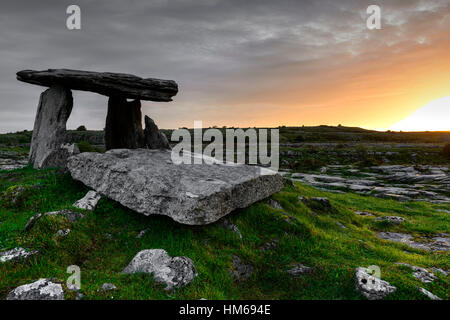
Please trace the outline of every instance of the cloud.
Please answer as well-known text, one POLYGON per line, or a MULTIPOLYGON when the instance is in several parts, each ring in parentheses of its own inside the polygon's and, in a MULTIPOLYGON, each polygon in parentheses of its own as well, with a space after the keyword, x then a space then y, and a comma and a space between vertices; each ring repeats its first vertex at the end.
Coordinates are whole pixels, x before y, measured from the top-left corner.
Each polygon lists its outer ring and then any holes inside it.
MULTIPOLYGON (((144 103, 143 111, 154 118, 160 127, 171 128, 191 126, 195 119, 203 120, 205 125, 257 125, 282 124, 293 119, 328 123, 345 120, 358 121, 357 116, 338 118, 357 109, 351 96, 357 94, 361 100, 403 92, 405 79, 401 75, 389 74, 389 65, 403 61, 401 57, 420 56, 420 52, 431 52, 425 61, 443 59, 441 50, 449 43, 449 20, 450 4, 446 1, 382 1, 383 30, 370 31, 365 28, 365 10, 372 1, 292 0, 268 1, 207 0, 107 1, 76 0, 82 11, 82 31, 70 31, 65 28, 66 8, 72 2, 7 0, 3 5, 0 14, 0 132, 32 128, 38 97, 43 88, 21 83, 15 79, 15 73, 22 69, 68 68, 131 73, 143 76, 173 79, 179 83, 180 91, 172 103, 144 103), (379 93, 383 80, 394 78, 400 83, 379 93)), ((106 112, 106 98, 95 94, 75 93, 75 105, 68 127, 84 124, 89 128, 103 129, 106 112)), ((364 123, 368 111, 360 111, 360 123, 364 123)), ((418 62, 414 61, 405 65, 410 66, 418 62)), ((405 106, 403 113, 411 111, 405 106)))

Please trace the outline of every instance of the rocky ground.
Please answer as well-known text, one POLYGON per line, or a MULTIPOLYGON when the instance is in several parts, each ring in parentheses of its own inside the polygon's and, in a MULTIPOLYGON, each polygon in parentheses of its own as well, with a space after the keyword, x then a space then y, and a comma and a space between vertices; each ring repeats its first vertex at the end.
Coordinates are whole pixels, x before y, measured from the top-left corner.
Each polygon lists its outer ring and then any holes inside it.
POLYGON ((290 171, 283 171, 283 175, 290 178, 294 181, 300 181, 321 189, 333 192, 351 192, 383 198, 389 198, 401 201, 426 201, 434 203, 450 203, 450 171, 448 166, 436 166, 424 165, 420 166, 402 165, 395 165, 373 166, 365 168, 345 165, 323 166, 318 173, 293 173, 290 171))
MULTIPOLYGON (((51 169, 35 170, 26 165, 27 147, 2 145, 0 151, 0 298, 13 299, 329 299, 450 299, 448 288, 450 235, 449 166, 444 163, 398 163, 392 158, 388 162, 363 166, 359 163, 339 163, 340 155, 328 164, 305 167, 284 165, 283 175, 291 181, 282 191, 245 209, 240 209, 215 223, 204 226, 185 226, 163 216, 145 217, 99 195, 61 171, 51 169), (81 288, 70 286, 68 266, 78 266, 82 273, 81 288)), ((303 150, 301 155, 282 156, 289 165, 306 158, 303 150)))

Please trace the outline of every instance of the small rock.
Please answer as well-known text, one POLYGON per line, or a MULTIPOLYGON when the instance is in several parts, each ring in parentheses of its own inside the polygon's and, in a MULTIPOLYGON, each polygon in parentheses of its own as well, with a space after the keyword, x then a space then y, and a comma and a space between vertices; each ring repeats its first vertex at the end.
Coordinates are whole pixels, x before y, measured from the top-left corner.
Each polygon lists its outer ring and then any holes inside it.
POLYGON ((348 228, 346 226, 339 222, 336 222, 336 223, 340 228, 344 229, 348 228))
POLYGON ((430 269, 435 272, 440 273, 445 276, 449 275, 447 274, 449 273, 439 268, 433 267, 431 268, 430 269))
POLYGON ((166 284, 165 290, 170 290, 184 286, 190 283, 197 276, 197 272, 191 259, 183 256, 179 257, 170 257, 164 249, 151 249, 149 250, 143 250, 139 252, 122 272, 126 274, 132 274, 141 272, 151 274, 153 274, 154 280, 159 283, 166 284))
POLYGON ((31 217, 28 221, 24 229, 25 233, 31 230, 40 218, 44 217, 45 216, 60 216, 58 215, 65 217, 69 222, 74 223, 83 218, 84 218, 84 214, 75 211, 67 210, 59 210, 61 211, 56 211, 44 213, 38 213, 31 217))
POLYGON ((141 231, 140 231, 138 235, 135 237, 138 239, 142 238, 149 230, 150 229, 145 229, 141 231))
POLYGON ((432 300, 442 300, 442 299, 425 289, 423 288, 419 288, 419 291, 428 297, 432 300))
POLYGON ((15 262, 21 260, 28 258, 38 253, 38 251, 30 251, 25 249, 21 247, 16 247, 18 248, 13 248, 13 249, 0 252, 0 262, 3 263, 9 261, 15 262))
POLYGON ((102 198, 101 194, 91 190, 81 199, 77 201, 73 204, 74 207, 90 211, 94 210, 97 205, 98 201, 102 198))
POLYGON ((61 229, 57 231, 56 236, 59 237, 64 237, 68 235, 71 231, 70 229, 61 229))
POLYGON ((240 231, 237 226, 232 223, 231 221, 226 218, 219 220, 219 225, 220 225, 225 228, 229 230, 233 231, 237 234, 239 235, 240 239, 242 239, 242 235, 240 231))
POLYGON ((12 291, 7 295, 6 300, 64 300, 65 298, 64 292, 61 284, 53 282, 53 279, 46 279, 42 278, 35 282, 28 284, 23 285, 18 287, 12 291))
POLYGON ((298 199, 314 211, 325 212, 329 212, 333 210, 331 203, 328 198, 320 197, 312 197, 308 199, 308 198, 301 196, 298 199))
POLYGON ((406 263, 401 263, 399 262, 395 264, 407 266, 411 268, 414 272, 413 271, 413 276, 418 279, 422 282, 425 283, 429 283, 433 281, 438 278, 433 274, 433 273, 421 267, 411 265, 406 263))
POLYGON ((101 286, 101 290, 105 291, 116 290, 117 288, 114 284, 110 283, 105 283, 101 286))
POLYGON ((7 189, 1 194, 1 198, 3 203, 6 207, 13 208, 22 208, 26 201, 37 187, 38 186, 28 186, 30 185, 22 186, 18 185, 16 186, 12 186, 7 189))
POLYGON ((356 269, 355 279, 356 278, 355 284, 358 291, 369 300, 375 300, 382 299, 392 292, 396 291, 396 288, 386 281, 380 279, 368 273, 368 269, 366 268, 360 267, 356 269))
POLYGON ((280 240, 276 239, 275 240, 268 242, 261 246, 260 249, 263 253, 266 253, 268 251, 274 250, 278 247, 279 243, 279 241, 280 240))
POLYGON ((297 220, 294 216, 290 215, 285 212, 281 212, 281 215, 282 213, 284 219, 288 224, 293 225, 294 225, 296 221, 297 223, 297 220))
POLYGON ((374 216, 372 213, 360 211, 355 211, 355 214, 362 216, 374 216))
POLYGON ((239 281, 243 280, 244 281, 248 279, 252 274, 254 269, 252 265, 248 264, 244 264, 239 257, 238 257, 234 255, 232 257, 232 265, 233 269, 231 272, 234 281, 239 281))
POLYGON ((272 199, 269 200, 269 205, 273 208, 277 210, 283 210, 283 208, 280 203, 272 199))
POLYGON ((286 272, 291 275, 298 278, 301 278, 302 275, 306 273, 310 273, 312 272, 312 268, 301 264, 292 264, 291 267, 292 268, 286 271, 286 272))
POLYGON ((393 224, 400 224, 406 220, 402 217, 396 216, 382 216, 384 217, 379 217, 374 220, 377 221, 387 221, 393 224))

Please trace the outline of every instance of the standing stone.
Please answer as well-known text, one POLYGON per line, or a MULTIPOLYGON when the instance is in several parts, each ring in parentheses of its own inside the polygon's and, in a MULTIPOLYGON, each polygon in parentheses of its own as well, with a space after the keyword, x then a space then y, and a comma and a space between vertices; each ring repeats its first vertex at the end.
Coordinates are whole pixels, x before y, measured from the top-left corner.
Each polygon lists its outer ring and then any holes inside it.
POLYGON ((64 157, 60 157, 60 152, 66 150, 60 148, 64 141, 66 129, 66 123, 71 113, 73 105, 73 99, 71 90, 59 85, 54 85, 41 94, 34 126, 32 139, 31 143, 29 160, 33 165, 34 168, 38 169, 47 167, 64 165, 64 157))
POLYGON ((135 149, 145 147, 145 142, 144 133, 142 127, 141 103, 140 100, 134 100, 128 103, 125 97, 111 96, 108 102, 108 110, 105 131, 105 144, 107 150, 114 149, 135 149))
POLYGON ((147 116, 145 116, 145 128, 144 133, 147 146, 150 149, 171 149, 167 138, 164 133, 160 132, 160 131, 155 123, 152 119, 147 116))

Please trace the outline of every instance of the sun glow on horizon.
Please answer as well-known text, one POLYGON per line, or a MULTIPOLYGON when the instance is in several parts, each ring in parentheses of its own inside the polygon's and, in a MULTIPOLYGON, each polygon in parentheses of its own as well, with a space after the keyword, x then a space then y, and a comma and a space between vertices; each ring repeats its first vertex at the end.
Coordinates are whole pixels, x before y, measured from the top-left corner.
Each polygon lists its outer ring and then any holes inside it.
POLYGON ((397 131, 450 131, 450 96, 434 100, 422 107, 406 118, 394 124, 387 129, 397 131))

